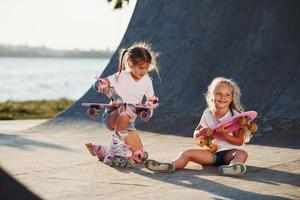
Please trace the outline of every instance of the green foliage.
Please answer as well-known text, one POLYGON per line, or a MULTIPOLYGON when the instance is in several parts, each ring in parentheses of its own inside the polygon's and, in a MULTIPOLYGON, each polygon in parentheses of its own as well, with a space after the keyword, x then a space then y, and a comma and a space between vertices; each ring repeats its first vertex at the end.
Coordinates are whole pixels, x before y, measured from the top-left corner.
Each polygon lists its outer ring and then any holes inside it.
POLYGON ((55 100, 51 100, 29 101, 20 102, 16 101, 7 101, 3 103, 0 103, 0 120, 6 120, 27 119, 39 119, 50 118, 56 115, 60 112, 64 110, 68 107, 74 103, 74 101, 67 99, 62 98, 64 99, 55 100))
MULTIPOLYGON (((127 2, 128 5, 129 1, 130 0, 115 0, 114 10, 115 9, 121 9, 123 6, 123 2, 127 2)), ((113 1, 111 0, 107 0, 107 2, 111 3, 113 1)))

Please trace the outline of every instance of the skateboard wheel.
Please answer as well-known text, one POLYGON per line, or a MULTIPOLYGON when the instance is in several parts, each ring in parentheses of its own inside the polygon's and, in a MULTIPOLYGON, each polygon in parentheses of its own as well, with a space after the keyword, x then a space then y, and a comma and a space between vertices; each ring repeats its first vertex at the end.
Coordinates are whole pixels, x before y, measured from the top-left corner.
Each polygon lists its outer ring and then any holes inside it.
POLYGON ((97 119, 97 118, 99 115, 99 110, 95 108, 90 107, 90 108, 87 109, 87 114, 93 119, 97 119))
POLYGON ((252 122, 251 122, 249 126, 249 129, 252 133, 257 131, 258 128, 256 123, 252 122))
POLYGON ((120 167, 126 168, 128 165, 128 164, 127 160, 123 159, 124 160, 120 160, 120 167))
POLYGON ((104 160, 104 157, 100 156, 98 156, 98 160, 101 162, 105 161, 104 160))
POLYGON ((215 144, 211 144, 209 148, 209 151, 213 153, 217 151, 217 145, 215 144))
POLYGON ((148 122, 150 119, 150 114, 146 111, 141 111, 140 114, 140 118, 143 120, 141 121, 148 122))
POLYGON ((247 126, 245 125, 249 122, 248 121, 247 117, 241 117, 240 122, 241 127, 242 126, 247 126))
POLYGON ((197 145, 201 147, 207 146, 208 142, 207 140, 203 139, 202 139, 198 141, 197 145))
POLYGON ((125 167, 129 168, 133 168, 135 163, 134 160, 130 159, 129 159, 127 163, 127 166, 125 167))

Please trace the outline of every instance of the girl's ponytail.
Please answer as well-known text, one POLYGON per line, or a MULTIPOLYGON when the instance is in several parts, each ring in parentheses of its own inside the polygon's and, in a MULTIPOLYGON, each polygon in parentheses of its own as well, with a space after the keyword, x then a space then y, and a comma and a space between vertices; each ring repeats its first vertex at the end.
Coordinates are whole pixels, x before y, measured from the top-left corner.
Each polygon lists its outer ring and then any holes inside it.
POLYGON ((128 52, 128 49, 123 49, 121 52, 121 54, 119 62, 119 66, 117 78, 117 80, 119 76, 122 71, 123 69, 124 71, 124 63, 123 62, 125 54, 128 52))

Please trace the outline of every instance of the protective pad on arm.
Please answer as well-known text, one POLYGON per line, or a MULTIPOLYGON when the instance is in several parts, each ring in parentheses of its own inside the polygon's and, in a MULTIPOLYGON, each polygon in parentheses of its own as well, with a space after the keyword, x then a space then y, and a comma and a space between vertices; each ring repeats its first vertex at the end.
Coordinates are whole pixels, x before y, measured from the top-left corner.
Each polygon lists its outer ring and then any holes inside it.
POLYGON ((97 76, 95 78, 97 81, 94 83, 93 88, 95 90, 100 93, 105 93, 105 89, 109 87, 109 82, 108 82, 104 79, 102 79, 97 76))
POLYGON ((159 103, 158 97, 154 96, 150 97, 149 97, 145 103, 145 106, 146 104, 149 108, 154 109, 158 107, 159 103))

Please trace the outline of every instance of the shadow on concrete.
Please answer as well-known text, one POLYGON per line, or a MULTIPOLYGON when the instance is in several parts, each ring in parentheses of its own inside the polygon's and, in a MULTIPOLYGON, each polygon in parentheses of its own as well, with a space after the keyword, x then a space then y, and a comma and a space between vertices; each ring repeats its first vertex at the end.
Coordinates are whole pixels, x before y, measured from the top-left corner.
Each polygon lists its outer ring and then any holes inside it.
MULTIPOLYGON (((294 186, 300 187, 300 175, 298 174, 291 173, 272 169, 268 168, 264 168, 253 166, 247 166, 247 172, 243 177, 242 175, 241 179, 254 182, 259 182, 267 184, 275 185, 286 184, 294 186)), ((300 195, 296 198, 300 198, 300 195)))
POLYGON ((69 148, 59 145, 43 142, 38 141, 26 138, 22 136, 18 135, 13 135, 1 134, 0 132, 0 145, 16 148, 18 148, 22 150, 29 150, 34 147, 50 148, 62 151, 66 151, 73 152, 73 150, 69 148))
POLYGON ((24 186, 18 182, 18 181, 13 178, 0 167, 0 186, 1 184, 0 191, 0 199, 4 199, 25 200, 29 199, 32 200, 39 200, 40 198, 36 195, 30 191, 24 186))
MULTIPOLYGON (((191 189, 200 190, 225 198, 236 199, 290 199, 285 197, 258 193, 254 191, 247 191, 239 189, 235 184, 233 187, 219 183, 222 181, 215 181, 206 179, 205 176, 217 175, 217 168, 213 166, 206 166, 201 170, 191 169, 187 169, 179 170, 173 173, 153 173, 148 171, 145 171, 143 166, 139 166, 138 169, 125 169, 117 168, 115 169, 121 172, 126 173, 132 172, 148 178, 180 186, 183 186, 191 189)), ((235 179, 240 179, 245 181, 256 182, 273 185, 287 184, 299 187, 300 185, 300 175, 281 171, 272 169, 262 168, 254 166, 247 166, 248 170, 246 174, 241 177, 229 177, 235 179)), ((300 196, 294 196, 295 199, 299 199, 300 196)))

